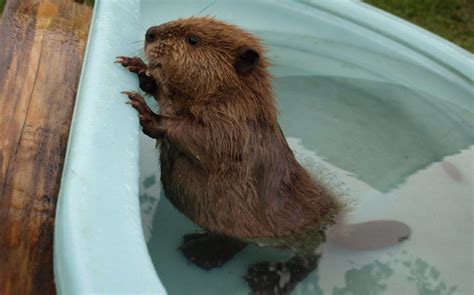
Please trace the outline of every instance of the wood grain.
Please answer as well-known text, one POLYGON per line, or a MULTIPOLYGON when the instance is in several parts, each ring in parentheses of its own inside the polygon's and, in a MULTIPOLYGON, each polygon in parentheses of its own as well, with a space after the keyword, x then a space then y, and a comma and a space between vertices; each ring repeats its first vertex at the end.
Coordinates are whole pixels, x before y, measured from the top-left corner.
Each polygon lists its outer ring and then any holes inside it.
POLYGON ((92 10, 92 7, 72 1, 58 0, 8 0, 0 24, 0 201, 0 294, 48 294, 55 293, 52 261, 52 253, 55 209, 71 119, 92 10))

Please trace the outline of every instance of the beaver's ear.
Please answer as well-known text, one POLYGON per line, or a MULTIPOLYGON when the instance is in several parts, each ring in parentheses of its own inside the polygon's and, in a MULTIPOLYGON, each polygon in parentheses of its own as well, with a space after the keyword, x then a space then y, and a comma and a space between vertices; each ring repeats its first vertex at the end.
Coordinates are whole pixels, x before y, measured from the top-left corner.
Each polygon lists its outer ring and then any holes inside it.
POLYGON ((236 59, 234 64, 235 68, 238 73, 245 73, 250 71, 254 69, 258 65, 259 59, 260 57, 258 52, 254 49, 250 47, 246 46, 241 46, 237 51, 236 59))

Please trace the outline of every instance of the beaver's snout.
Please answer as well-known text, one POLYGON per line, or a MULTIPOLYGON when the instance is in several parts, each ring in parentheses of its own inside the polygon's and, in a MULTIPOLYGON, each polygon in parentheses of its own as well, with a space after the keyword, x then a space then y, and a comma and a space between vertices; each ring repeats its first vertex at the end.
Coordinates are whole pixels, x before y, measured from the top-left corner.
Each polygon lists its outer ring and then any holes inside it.
POLYGON ((151 43, 157 40, 158 36, 157 30, 157 27, 150 27, 147 31, 145 35, 145 39, 146 43, 151 43))

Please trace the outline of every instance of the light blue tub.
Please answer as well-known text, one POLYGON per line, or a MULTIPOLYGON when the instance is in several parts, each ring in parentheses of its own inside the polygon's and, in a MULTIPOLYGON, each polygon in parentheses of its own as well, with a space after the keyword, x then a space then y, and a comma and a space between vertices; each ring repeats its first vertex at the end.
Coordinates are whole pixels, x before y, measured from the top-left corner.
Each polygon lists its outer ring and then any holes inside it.
POLYGON ((293 294, 474 294, 472 279, 474 259, 472 253, 473 246, 474 70, 473 55, 442 39, 404 21, 357 1, 175 1, 97 0, 76 106, 57 211, 54 252, 56 286, 60 294, 122 293, 185 294, 246 294, 249 290, 241 278, 248 264, 267 259, 281 259, 289 253, 249 247, 222 268, 207 272, 187 263, 176 249, 183 234, 197 229, 160 196, 159 169, 154 142, 140 134, 136 112, 127 105, 120 91, 139 89, 136 77, 112 62, 117 55, 141 55, 142 41, 146 28, 173 19, 201 14, 214 16, 239 25, 261 36, 269 50, 281 114, 280 122, 299 160, 329 185, 354 202, 354 212, 350 222, 396 218, 412 228, 412 237, 397 247, 376 251, 354 251, 328 243, 319 270, 299 285, 293 294))

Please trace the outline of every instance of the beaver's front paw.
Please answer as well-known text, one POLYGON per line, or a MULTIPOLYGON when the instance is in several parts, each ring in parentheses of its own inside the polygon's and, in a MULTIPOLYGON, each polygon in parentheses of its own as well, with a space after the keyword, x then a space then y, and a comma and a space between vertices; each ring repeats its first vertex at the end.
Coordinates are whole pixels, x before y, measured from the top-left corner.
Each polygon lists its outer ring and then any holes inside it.
POLYGON ((153 138, 158 139, 162 138, 166 134, 166 129, 164 125, 164 120, 161 115, 156 114, 149 108, 144 99, 139 93, 133 92, 123 91, 122 93, 128 96, 128 98, 131 100, 127 102, 138 111, 140 120, 140 124, 143 128, 142 131, 147 135, 153 138))
POLYGON ((251 265, 248 270, 247 274, 243 277, 247 282, 251 288, 251 295, 287 295, 293 290, 297 283, 293 281, 291 272, 287 267, 285 263, 277 263, 263 262, 257 264, 251 265))
POLYGON ((125 67, 130 71, 138 74, 140 88, 147 93, 154 95, 158 94, 159 87, 155 79, 147 71, 147 66, 140 57, 134 57, 118 56, 115 63, 121 64, 124 68, 125 67))
POLYGON ((137 57, 118 56, 116 61, 114 62, 120 64, 124 67, 125 67, 130 71, 138 74, 147 72, 146 71, 147 67, 146 65, 141 58, 137 57))

